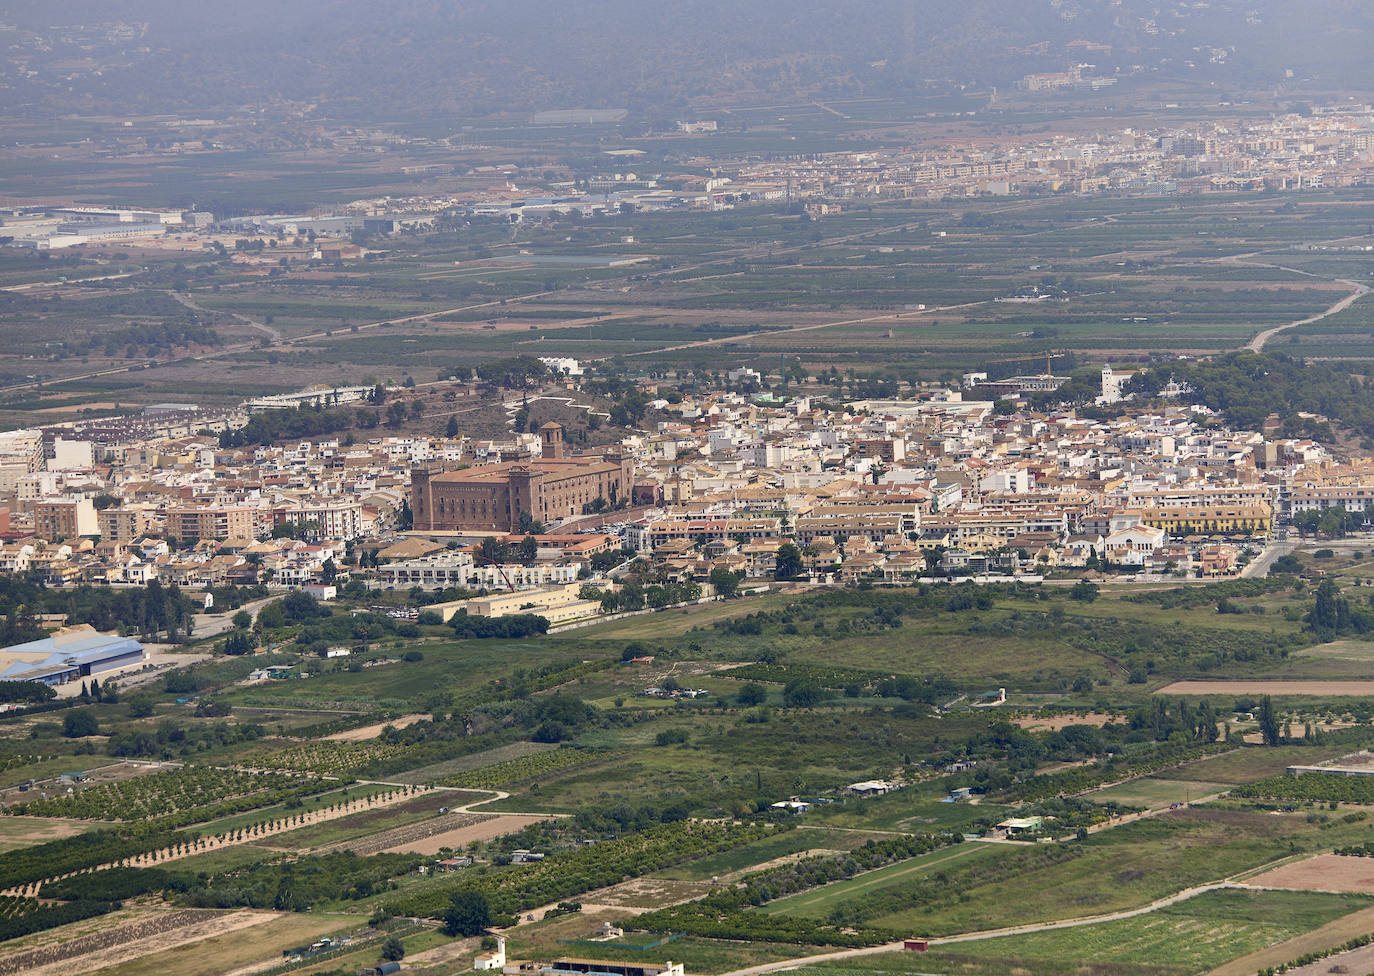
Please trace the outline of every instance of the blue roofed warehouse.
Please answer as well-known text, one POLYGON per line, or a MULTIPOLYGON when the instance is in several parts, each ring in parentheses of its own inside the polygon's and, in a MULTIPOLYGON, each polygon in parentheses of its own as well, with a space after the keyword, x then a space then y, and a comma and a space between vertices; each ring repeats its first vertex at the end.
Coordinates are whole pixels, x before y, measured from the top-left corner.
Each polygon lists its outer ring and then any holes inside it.
POLYGON ((52 686, 145 663, 147 652, 137 640, 115 634, 103 634, 88 626, 79 626, 58 631, 46 638, 0 649, 0 681, 37 681, 52 686))

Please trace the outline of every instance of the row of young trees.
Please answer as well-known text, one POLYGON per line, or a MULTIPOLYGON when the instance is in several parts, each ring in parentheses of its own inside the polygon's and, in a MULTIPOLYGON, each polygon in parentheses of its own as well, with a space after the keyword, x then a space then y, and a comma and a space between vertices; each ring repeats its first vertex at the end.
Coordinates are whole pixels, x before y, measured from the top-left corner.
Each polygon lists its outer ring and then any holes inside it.
POLYGON ((1331 539, 1342 538, 1361 527, 1366 517, 1364 513, 1351 512, 1340 506, 1297 513, 1292 518, 1294 528, 1298 531, 1300 537, 1309 536, 1317 538, 1323 535, 1331 539))
POLYGON ((192 616, 199 606, 175 585, 168 586, 155 579, 143 587, 116 589, 83 585, 69 590, 49 588, 34 580, 9 576, 0 578, 0 612, 6 614, 0 626, 0 641, 7 645, 41 638, 47 635, 37 620, 37 613, 64 613, 68 625, 87 624, 98 630, 147 635, 165 634, 172 643, 192 634, 192 616))
MULTIPOLYGON (((658 824, 628 835, 602 841, 594 845, 575 848, 518 871, 478 871, 465 875, 463 889, 483 895, 492 913, 511 915, 674 865, 735 848, 773 833, 770 824, 686 820, 658 824)), ((445 918, 452 903, 448 892, 431 889, 414 893, 385 906, 391 914, 445 918)))
POLYGON ((871 841, 849 852, 809 857, 788 865, 772 868, 750 875, 740 884, 717 889, 703 899, 641 915, 634 922, 634 927, 652 932, 682 932, 707 938, 842 946, 866 946, 894 940, 896 933, 865 927, 867 917, 853 918, 814 919, 803 916, 758 913, 749 910, 787 895, 851 877, 861 872, 914 857, 961 840, 956 836, 910 835, 881 841, 871 841))
POLYGON ((588 583, 579 590, 580 599, 599 601, 603 613, 640 610, 646 607, 659 608, 696 600, 701 597, 702 589, 700 585, 691 581, 682 582, 670 580, 663 583, 644 586, 634 582, 627 582, 618 590, 604 590, 588 583))

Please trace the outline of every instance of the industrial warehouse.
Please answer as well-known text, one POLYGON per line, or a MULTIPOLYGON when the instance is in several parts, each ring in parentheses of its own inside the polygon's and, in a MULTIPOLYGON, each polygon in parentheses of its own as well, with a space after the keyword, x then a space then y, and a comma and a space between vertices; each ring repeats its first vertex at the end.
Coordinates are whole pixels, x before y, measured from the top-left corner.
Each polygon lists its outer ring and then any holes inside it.
POLYGON ((60 630, 46 638, 0 649, 0 681, 36 681, 53 686, 142 664, 147 660, 146 651, 138 641, 115 634, 102 634, 87 625, 60 630))

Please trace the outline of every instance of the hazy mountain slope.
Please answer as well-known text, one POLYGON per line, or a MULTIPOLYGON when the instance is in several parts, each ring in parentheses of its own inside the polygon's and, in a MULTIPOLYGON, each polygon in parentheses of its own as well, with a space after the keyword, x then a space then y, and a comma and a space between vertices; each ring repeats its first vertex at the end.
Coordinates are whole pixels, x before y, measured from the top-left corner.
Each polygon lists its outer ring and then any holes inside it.
POLYGON ((641 112, 672 111, 694 99, 902 92, 916 86, 1005 85, 1028 71, 1061 70, 1076 60, 1089 58, 1106 71, 1140 65, 1172 77, 1261 85, 1283 78, 1284 68, 1366 88, 1374 77, 1367 53, 1374 38, 1374 9, 1358 0, 1214 0, 1209 4, 1112 0, 786 0, 646 2, 639 0, 503 0, 291 0, 239 0, 231 5, 159 0, 71 0, 54 4, 13 4, 0 18, 17 28, 0 35, 9 48, 0 77, 7 103, 27 115, 42 111, 208 111, 228 106, 318 103, 324 112, 368 118, 435 113, 477 113, 586 105, 627 106, 641 112))

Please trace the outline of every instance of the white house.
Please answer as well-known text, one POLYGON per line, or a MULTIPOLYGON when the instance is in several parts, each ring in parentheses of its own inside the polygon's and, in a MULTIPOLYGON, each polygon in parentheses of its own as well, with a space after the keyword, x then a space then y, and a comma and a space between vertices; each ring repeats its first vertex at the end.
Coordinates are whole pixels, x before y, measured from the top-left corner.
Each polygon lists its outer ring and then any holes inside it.
POLYGON ((497 936, 497 947, 493 952, 481 954, 474 958, 474 970, 482 971, 491 970, 502 970, 506 964, 506 953, 505 949, 506 941, 504 936, 497 936))
POLYGON ((539 361, 545 365, 553 374, 574 377, 584 375, 584 370, 577 359, 569 357, 540 357, 539 361))
POLYGON ((0 548, 0 572, 15 574, 21 574, 28 571, 36 547, 27 543, 13 543, 0 548))
POLYGON ((126 583, 140 584, 145 585, 158 576, 158 570, 155 564, 141 560, 136 555, 128 554, 119 559, 116 564, 116 574, 119 581, 126 583))
POLYGON ((1105 542, 1105 553, 1108 559, 1128 565, 1144 565, 1150 555, 1166 543, 1166 532, 1160 527, 1138 525, 1116 531, 1107 536, 1105 542))

